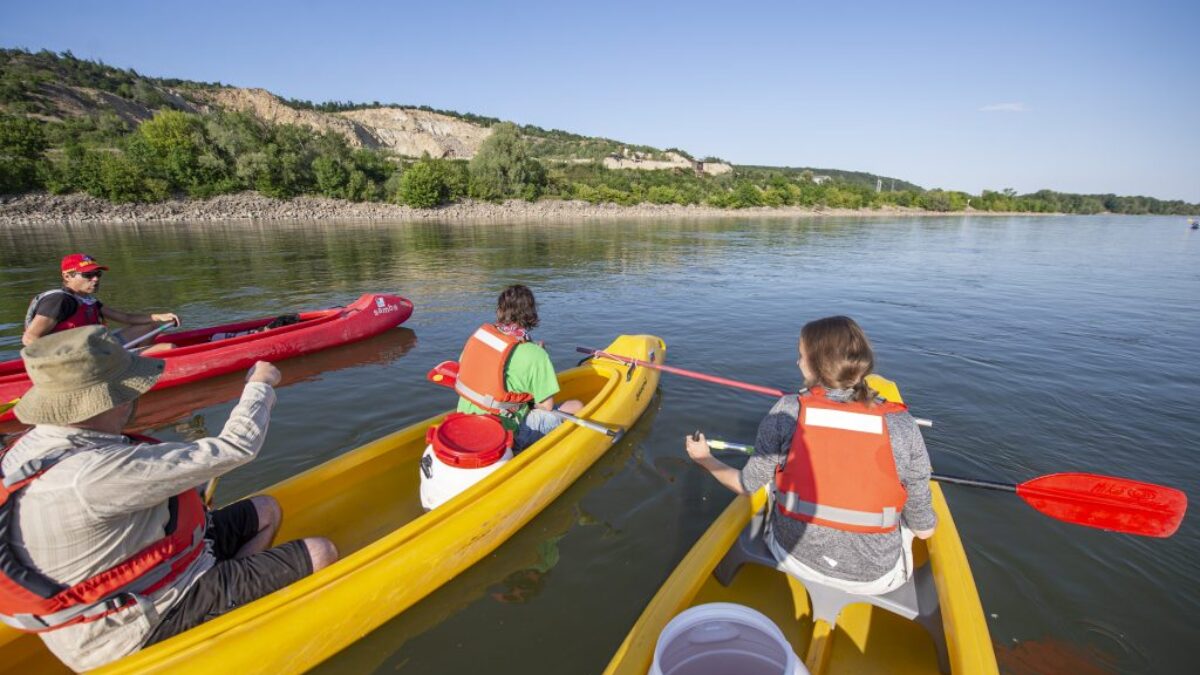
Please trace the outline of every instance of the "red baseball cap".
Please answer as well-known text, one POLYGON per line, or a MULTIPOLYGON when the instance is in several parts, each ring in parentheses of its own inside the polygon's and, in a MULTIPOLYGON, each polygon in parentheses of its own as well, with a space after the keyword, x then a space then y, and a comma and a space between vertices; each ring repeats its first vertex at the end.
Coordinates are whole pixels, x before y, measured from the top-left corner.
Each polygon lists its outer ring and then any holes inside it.
POLYGON ((86 254, 78 253, 66 255, 61 262, 61 270, 64 272, 87 272, 95 270, 108 270, 109 268, 101 265, 90 256, 86 254))

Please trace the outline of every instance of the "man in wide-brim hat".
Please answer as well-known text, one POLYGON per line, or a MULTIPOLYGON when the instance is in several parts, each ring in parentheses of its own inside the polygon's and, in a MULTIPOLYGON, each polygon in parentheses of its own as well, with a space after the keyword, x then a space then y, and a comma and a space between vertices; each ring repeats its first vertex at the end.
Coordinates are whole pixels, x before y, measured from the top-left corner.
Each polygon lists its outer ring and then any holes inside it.
POLYGON ((0 457, 0 620, 22 630, 37 631, 51 651, 75 671, 96 668, 279 589, 336 560, 336 548, 325 538, 306 538, 268 549, 281 519, 280 505, 271 497, 257 496, 207 514, 195 487, 253 459, 263 444, 280 374, 273 365, 260 361, 251 369, 242 397, 219 436, 191 442, 156 442, 121 435, 122 429, 133 417, 138 397, 153 387, 163 369, 163 361, 129 354, 104 326, 88 326, 43 337, 21 351, 33 385, 14 409, 20 421, 34 426, 0 457))

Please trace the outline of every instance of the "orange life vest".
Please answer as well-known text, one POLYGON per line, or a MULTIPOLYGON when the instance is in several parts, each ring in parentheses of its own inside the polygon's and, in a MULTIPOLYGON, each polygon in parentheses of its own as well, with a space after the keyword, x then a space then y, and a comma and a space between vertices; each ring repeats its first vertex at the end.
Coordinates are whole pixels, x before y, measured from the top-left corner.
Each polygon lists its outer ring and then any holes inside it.
MULTIPOLYGON (((190 489, 168 501, 169 517, 164 536, 117 565, 70 586, 55 581, 19 561, 11 544, 14 524, 13 499, 17 493, 65 458, 89 448, 76 447, 45 455, 29 462, 10 475, 0 475, 0 621, 21 631, 40 632, 98 619, 136 604, 148 603, 145 597, 171 583, 191 565, 205 549, 206 509, 198 492, 190 489)), ((137 437, 139 441, 158 442, 144 437, 137 437)), ((0 454, 0 460, 8 452, 6 447, 0 454)))
POLYGON ((529 338, 513 336, 505 333, 492 324, 484 324, 474 332, 467 342, 461 355, 455 389, 458 394, 475 405, 493 414, 513 413, 533 400, 532 394, 511 392, 506 387, 505 368, 514 349, 529 338))
POLYGON ((41 300, 56 293, 60 293, 70 296, 76 303, 76 309, 71 315, 59 322, 51 329, 50 334, 84 326, 95 325, 102 325, 106 323, 101 313, 99 302, 87 302, 64 289, 53 289, 39 294, 33 298, 29 305, 25 319, 25 327, 28 328, 36 314, 37 307, 41 300))
POLYGON ((776 506, 781 514, 799 520, 842 530, 863 533, 883 533, 895 530, 908 495, 898 476, 884 415, 907 410, 903 404, 884 402, 871 407, 859 402, 840 403, 828 400, 822 388, 801 392, 798 422, 786 461, 775 473, 776 506))

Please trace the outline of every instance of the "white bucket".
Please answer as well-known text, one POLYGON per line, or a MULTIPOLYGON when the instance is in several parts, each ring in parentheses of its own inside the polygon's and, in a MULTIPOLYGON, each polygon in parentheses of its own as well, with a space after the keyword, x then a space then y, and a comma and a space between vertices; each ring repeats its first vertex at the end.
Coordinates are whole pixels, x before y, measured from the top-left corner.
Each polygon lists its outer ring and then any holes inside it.
POLYGON ((711 603, 687 609, 670 621, 659 636, 649 675, 807 675, 809 671, 797 656, 777 625, 760 612, 742 605, 730 603, 711 603))
POLYGON ((427 445, 421 460, 420 500, 425 510, 431 510, 448 501, 501 467, 513 457, 511 449, 506 450, 500 459, 484 467, 472 468, 455 467, 441 461, 434 452, 432 445, 427 445))

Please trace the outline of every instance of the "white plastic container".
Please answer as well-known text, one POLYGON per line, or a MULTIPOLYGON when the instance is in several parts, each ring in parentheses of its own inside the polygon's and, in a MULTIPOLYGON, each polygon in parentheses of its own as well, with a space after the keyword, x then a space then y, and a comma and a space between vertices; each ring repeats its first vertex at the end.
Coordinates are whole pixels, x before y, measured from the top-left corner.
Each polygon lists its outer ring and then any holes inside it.
POLYGON ((731 603, 711 603, 687 609, 670 621, 659 636, 649 675, 808 675, 809 671, 797 656, 777 625, 760 612, 745 606, 731 603))
POLYGON ((511 449, 505 451, 499 460, 487 466, 475 468, 459 468, 442 462, 435 453, 432 445, 427 445, 422 457, 422 467, 428 466, 431 476, 427 479, 424 469, 421 474, 420 495, 422 506, 427 510, 431 510, 439 506, 473 485, 492 473, 513 457, 511 449))
POLYGON ((422 505, 426 510, 431 510, 448 501, 495 471, 512 458, 512 433, 505 430, 499 420, 490 416, 452 413, 440 424, 430 428, 427 434, 427 446, 420 461, 420 497, 422 505))

